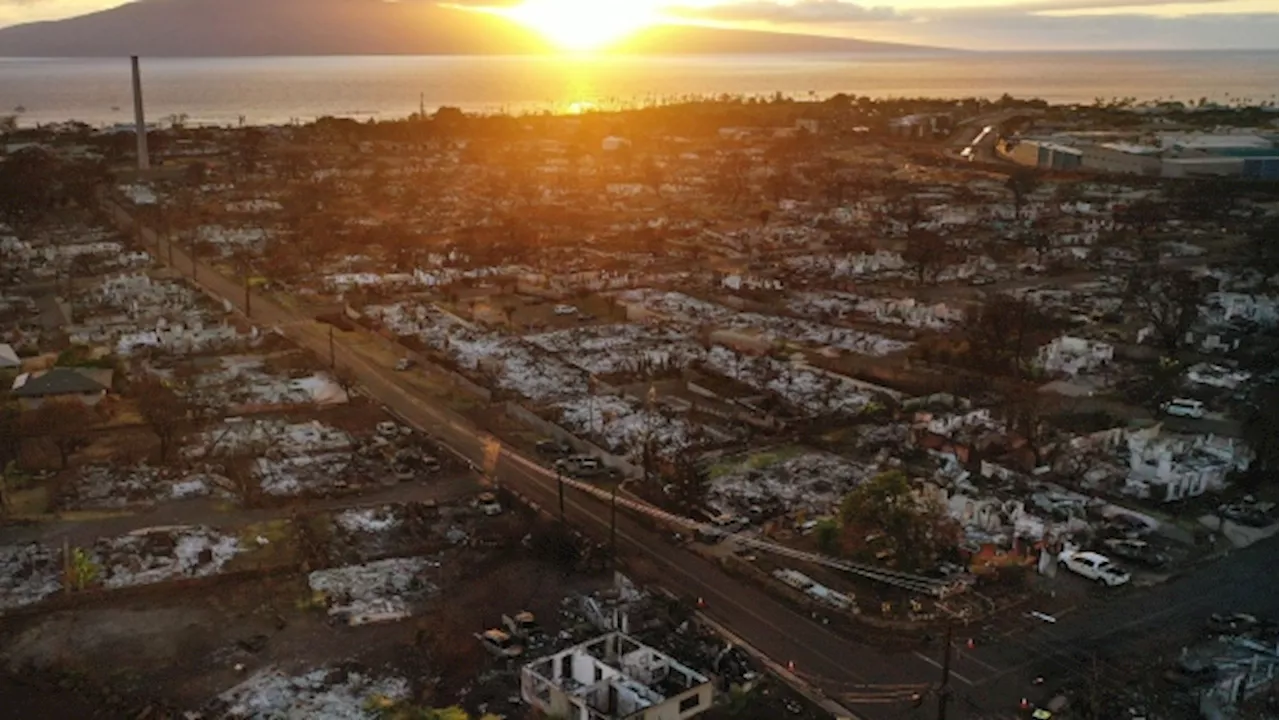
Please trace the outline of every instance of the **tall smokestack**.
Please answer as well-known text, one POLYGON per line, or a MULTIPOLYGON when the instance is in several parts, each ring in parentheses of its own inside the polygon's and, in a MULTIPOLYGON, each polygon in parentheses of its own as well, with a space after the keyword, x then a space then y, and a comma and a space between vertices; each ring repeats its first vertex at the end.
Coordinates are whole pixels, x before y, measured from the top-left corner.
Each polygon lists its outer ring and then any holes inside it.
POLYGON ((137 160, 139 170, 148 170, 150 166, 147 142, 147 131, 144 112, 141 77, 138 56, 131 56, 133 93, 137 141, 137 160))

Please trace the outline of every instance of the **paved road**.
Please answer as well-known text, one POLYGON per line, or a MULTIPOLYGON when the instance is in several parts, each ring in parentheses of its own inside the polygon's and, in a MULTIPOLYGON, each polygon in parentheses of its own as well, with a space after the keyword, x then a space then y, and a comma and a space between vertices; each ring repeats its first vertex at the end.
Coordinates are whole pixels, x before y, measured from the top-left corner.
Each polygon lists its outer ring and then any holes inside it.
POLYGON ((1272 538, 1231 554, 1166 583, 1148 588, 1126 588, 1115 592, 1098 590, 1087 602, 1059 614, 1056 624, 1028 618, 970 651, 959 638, 960 673, 974 672, 959 684, 961 695, 985 708, 998 708, 1009 699, 1046 693, 1030 685, 1031 677, 1043 677, 1050 692, 1073 678, 1099 678, 1100 684, 1114 686, 1118 678, 1128 676, 1133 669, 1116 665, 1119 655, 1151 652, 1150 672, 1164 671, 1155 653, 1168 653, 1170 646, 1196 640, 1208 616, 1215 612, 1247 612, 1275 621, 1280 597, 1277 568, 1280 558, 1277 542, 1272 538))
MULTIPOLYGON (((1098 607, 1083 608, 1052 627, 1033 627, 971 651, 957 637, 952 686, 959 700, 950 717, 993 720, 1015 717, 1017 699, 1026 693, 1027 679, 1043 672, 1043 663, 1065 664, 1063 672, 1072 667, 1058 650, 1078 646, 1094 646, 1156 628, 1162 622, 1181 621, 1204 611, 1260 608, 1265 599, 1273 614, 1276 602, 1276 555, 1273 541, 1260 550, 1248 550, 1161 589, 1116 597, 1098 607)), ((867 720, 888 720, 931 716, 932 709, 913 710, 903 702, 848 702, 847 693, 866 694, 866 686, 935 684, 941 675, 938 660, 923 652, 888 653, 842 636, 757 589, 736 581, 708 562, 672 544, 619 513, 618 542, 623 552, 644 557, 666 576, 666 588, 681 595, 702 597, 708 604, 707 614, 780 664, 794 661, 797 673, 833 697, 846 696, 845 705, 867 720)), ((492 476, 549 509, 557 507, 555 480, 544 468, 510 450, 462 417, 424 400, 399 374, 349 347, 337 332, 333 350, 338 364, 353 369, 367 393, 409 422, 430 433, 478 466, 490 467, 492 476)), ((278 326, 288 336, 325 358, 330 352, 330 328, 297 315, 257 295, 252 300, 253 319, 261 324, 278 326)), ((571 523, 602 538, 607 534, 609 510, 605 502, 570 491, 566 493, 566 512, 571 523)), ((198 273, 202 284, 214 294, 238 304, 244 296, 241 285, 202 267, 198 273)), ((175 268, 190 271, 190 260, 175 248, 175 268)))
MULTIPOLYGON (((740 583, 700 557, 666 542, 664 537, 619 514, 618 541, 624 552, 641 555, 669 577, 666 588, 685 597, 702 597, 707 604, 706 614, 782 665, 794 661, 797 673, 832 696, 864 692, 865 685, 923 685, 935 682, 940 674, 935 663, 908 652, 892 655, 834 634, 825 626, 759 590, 740 583)), ((438 438, 463 457, 482 467, 492 463, 491 475, 547 508, 556 508, 557 496, 554 477, 538 464, 519 455, 464 419, 424 399, 406 384, 404 375, 374 361, 343 341, 343 333, 335 331, 332 349, 338 365, 352 368, 368 395, 411 423, 438 438)), ((330 353, 330 327, 300 316, 256 294, 251 300, 252 318, 260 324, 278 327, 285 334, 324 358, 330 353)), ((605 503, 569 490, 565 510, 571 522, 603 539, 609 528, 609 510, 605 503)), ((196 274, 200 284, 212 294, 239 306, 243 301, 243 286, 223 277, 202 263, 196 274)), ((866 704, 847 703, 859 716, 871 720, 896 717, 904 711, 902 702, 866 704)), ((173 251, 174 267, 190 275, 190 259, 176 246, 173 251)), ((159 257, 169 258, 167 246, 159 257)))
MULTIPOLYGON (((622 552, 642 556, 668 577, 667 589, 686 597, 702 597, 708 606, 705 613, 780 664, 794 662, 797 673, 833 696, 871 684, 925 684, 936 681, 937 669, 910 653, 889 657, 877 649, 836 635, 821 623, 795 611, 764 592, 742 584, 702 558, 669 543, 661 536, 619 513, 617 539, 622 552)), ((424 430, 479 467, 491 467, 490 475, 547 508, 556 508, 557 494, 554 476, 535 462, 521 456, 463 418, 422 398, 405 380, 404 374, 376 362, 343 340, 344 333, 334 332, 332 349, 337 365, 352 369, 367 394, 410 423, 424 430)), ((250 301, 252 319, 259 324, 275 327, 302 346, 328 358, 330 351, 330 327, 313 321, 255 294, 250 301)), ((609 528, 609 508, 599 500, 570 490, 566 496, 566 513, 571 523, 603 539, 609 528)), ((196 273, 199 284, 211 294, 242 308, 244 293, 242 284, 221 276, 202 262, 196 273)), ((872 720, 891 719, 901 713, 902 703, 853 708, 857 716, 872 720)), ((190 276, 191 259, 176 245, 172 253, 174 268, 190 276)), ((170 248, 163 246, 156 254, 167 261, 170 248)), ((153 235, 145 239, 154 246, 153 235)))

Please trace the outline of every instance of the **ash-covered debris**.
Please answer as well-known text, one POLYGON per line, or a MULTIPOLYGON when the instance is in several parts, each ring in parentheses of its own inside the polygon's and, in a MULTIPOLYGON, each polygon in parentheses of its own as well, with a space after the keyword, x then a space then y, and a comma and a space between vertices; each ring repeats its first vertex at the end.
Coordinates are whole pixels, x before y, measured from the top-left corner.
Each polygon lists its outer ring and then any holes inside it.
POLYGON ((439 562, 424 558, 393 558, 374 562, 315 571, 308 576, 309 587, 315 592, 323 593, 330 615, 354 625, 400 620, 411 616, 437 588, 425 580, 425 574, 433 568, 439 567, 439 562))
POLYGON ((787 512, 802 510, 811 515, 826 513, 850 491, 875 473, 875 466, 857 463, 838 456, 817 452, 806 453, 784 458, 765 454, 748 458, 738 466, 726 468, 722 474, 715 474, 708 493, 708 504, 725 512, 745 514, 753 508, 781 505, 787 512))
POLYGON ((150 584, 185 577, 204 577, 218 574, 229 561, 243 550, 236 538, 203 526, 145 528, 119 537, 99 539, 89 553, 97 567, 101 568, 101 580, 104 587, 111 588, 150 584))
POLYGON ((198 718, 220 718, 242 720, 280 720, 286 718, 314 718, 328 720, 363 720, 376 717, 376 711, 370 707, 380 700, 397 701, 410 697, 410 684, 405 678, 396 676, 378 677, 365 671, 352 668, 322 668, 299 675, 289 675, 275 667, 268 667, 218 696, 198 718))
POLYGON ((0 612, 37 603, 62 589, 62 569, 58 552, 37 542, 24 545, 0 547, 0 612))

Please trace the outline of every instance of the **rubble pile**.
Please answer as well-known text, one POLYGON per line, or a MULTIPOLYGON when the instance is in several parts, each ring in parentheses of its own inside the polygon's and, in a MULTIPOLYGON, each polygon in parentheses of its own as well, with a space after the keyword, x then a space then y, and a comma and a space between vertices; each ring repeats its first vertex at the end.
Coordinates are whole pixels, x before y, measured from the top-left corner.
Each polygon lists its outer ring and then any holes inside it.
POLYGON ((760 390, 776 394, 803 414, 809 416, 830 413, 856 414, 872 401, 866 393, 851 388, 838 379, 813 370, 763 356, 750 358, 721 346, 714 346, 706 357, 706 368, 760 390))
POLYGON ((706 353, 701 345, 693 341, 688 333, 669 328, 636 324, 615 324, 577 328, 526 336, 526 341, 548 352, 557 353, 569 363, 595 375, 637 372, 643 367, 664 367, 683 368, 706 353))
POLYGON ((101 581, 104 587, 115 588, 156 583, 179 578, 204 577, 218 574, 229 561, 243 550, 237 539, 205 526, 145 528, 120 537, 99 539, 90 550, 93 561, 101 570, 101 581))
POLYGON ((410 697, 410 685, 404 678, 392 676, 379 678, 354 669, 340 668, 322 668, 300 675, 288 675, 278 668, 267 667, 218 696, 206 713, 210 718, 234 718, 238 720, 275 720, 279 718, 324 718, 328 720, 366 720, 370 717, 369 704, 380 699, 395 701, 410 697))
POLYGON ((614 395, 600 395, 575 398, 557 404, 562 425, 581 436, 598 438, 605 449, 616 454, 633 454, 640 451, 647 440, 653 441, 663 454, 671 454, 690 444, 691 427, 685 420, 665 414, 655 409, 647 409, 628 399, 614 395))
POLYGON ((322 495, 332 492, 347 490, 352 486, 349 477, 353 461, 353 454, 345 452, 275 458, 261 458, 256 461, 254 468, 255 477, 259 480, 263 492, 269 495, 281 496, 322 495))
POLYGON ((314 592, 323 593, 328 607, 328 614, 355 625, 398 620, 411 616, 425 599, 436 592, 436 586, 425 581, 422 576, 430 568, 439 566, 439 562, 421 558, 394 558, 367 563, 315 571, 308 576, 308 584, 314 592))
POLYGON ((329 543, 331 560, 336 564, 349 564, 391 557, 411 555, 447 540, 447 521, 441 521, 439 512, 433 504, 413 502, 342 511, 332 516, 333 540, 329 543))
POLYGON ((456 328, 447 337, 446 350, 460 367, 491 376, 497 387, 514 392, 537 403, 547 403, 566 396, 587 394, 587 383, 583 373, 551 355, 533 349, 518 340, 493 333, 485 333, 456 328))
POLYGON ((787 512, 803 510, 809 516, 828 514, 841 498, 862 482, 875 474, 875 466, 859 464, 838 456, 816 452, 806 452, 797 456, 774 460, 766 456, 747 460, 740 465, 718 475, 714 474, 708 494, 708 505, 727 513, 746 514, 753 508, 780 506, 787 512))
POLYGON ((0 615, 5 611, 37 603, 62 589, 62 567, 60 553, 36 542, 24 545, 10 546, 0 546, 0 615))
POLYGON ((96 509, 119 508, 135 505, 153 503, 160 494, 165 479, 161 470, 143 465, 127 468, 104 465, 83 466, 64 488, 65 497, 60 500, 65 507, 80 509, 96 509))
POLYGON ((319 370, 301 377, 282 377, 271 373, 265 368, 263 356, 229 356, 218 358, 222 369, 197 375, 191 392, 196 401, 217 406, 229 406, 247 408, 266 406, 305 405, 310 406, 319 405, 342 404, 348 401, 347 395, 328 373, 319 370))

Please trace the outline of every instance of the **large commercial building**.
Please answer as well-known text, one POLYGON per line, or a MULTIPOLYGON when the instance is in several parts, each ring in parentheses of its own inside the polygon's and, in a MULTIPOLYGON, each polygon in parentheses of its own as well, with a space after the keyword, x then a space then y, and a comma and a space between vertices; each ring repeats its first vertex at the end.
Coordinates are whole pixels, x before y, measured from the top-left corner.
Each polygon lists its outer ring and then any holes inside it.
POLYGON ((1033 137, 1001 141, 998 149, 1006 157, 1022 165, 1061 171, 1077 170, 1171 178, 1238 177, 1262 180, 1275 180, 1277 176, 1277 143, 1275 137, 1251 133, 1169 135, 1141 138, 1145 141, 1104 140, 1089 134, 1058 133, 1044 138, 1033 137))

